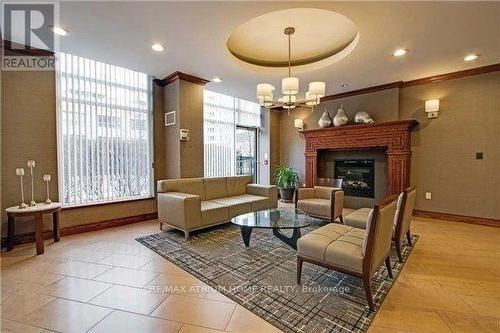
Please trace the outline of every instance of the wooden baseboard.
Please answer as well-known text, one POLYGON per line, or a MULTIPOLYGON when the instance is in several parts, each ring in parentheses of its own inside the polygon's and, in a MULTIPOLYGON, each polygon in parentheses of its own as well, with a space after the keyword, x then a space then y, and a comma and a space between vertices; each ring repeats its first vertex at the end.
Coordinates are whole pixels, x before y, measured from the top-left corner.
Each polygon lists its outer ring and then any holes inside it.
POLYGON ((436 219, 452 221, 472 224, 483 225, 487 226, 500 227, 500 220, 496 219, 492 219, 476 217, 466 216, 447 213, 435 212, 420 210, 413 210, 413 216, 429 218, 436 219))
MULTIPOLYGON (((60 236, 64 236, 87 232, 125 225, 158 218, 157 217, 157 213, 148 213, 150 214, 145 214, 109 220, 102 221, 88 224, 69 227, 63 228, 60 229, 60 236)), ((30 233, 26 233, 20 234, 15 235, 14 240, 14 244, 22 244, 31 242, 35 241, 35 236, 34 232, 30 233)), ((44 239, 52 239, 52 230, 47 230, 43 232, 44 239)), ((2 248, 7 246, 7 238, 2 238, 1 243, 2 248)))

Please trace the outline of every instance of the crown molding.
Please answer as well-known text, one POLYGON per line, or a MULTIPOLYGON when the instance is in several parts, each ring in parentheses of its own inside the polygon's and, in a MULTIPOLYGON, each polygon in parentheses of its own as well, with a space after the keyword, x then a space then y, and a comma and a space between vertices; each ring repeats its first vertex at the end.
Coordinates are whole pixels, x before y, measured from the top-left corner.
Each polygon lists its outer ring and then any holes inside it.
POLYGON ((404 88, 412 86, 426 84, 448 80, 462 78, 464 77, 493 72, 500 71, 500 63, 495 64, 459 71, 453 72, 407 81, 398 81, 394 82, 360 89, 326 96, 321 98, 321 102, 369 93, 396 88, 404 88))
POLYGON ((162 87, 164 87, 169 84, 179 79, 198 84, 204 85, 210 81, 196 76, 178 71, 177 71, 162 79, 154 79, 154 82, 158 85, 162 87))

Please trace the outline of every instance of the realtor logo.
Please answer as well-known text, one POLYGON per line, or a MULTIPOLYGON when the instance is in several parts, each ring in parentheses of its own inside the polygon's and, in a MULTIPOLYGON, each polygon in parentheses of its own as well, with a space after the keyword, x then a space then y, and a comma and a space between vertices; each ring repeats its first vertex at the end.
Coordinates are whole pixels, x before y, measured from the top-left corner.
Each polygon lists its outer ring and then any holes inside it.
POLYGON ((2 22, 3 40, 2 47, 2 70, 54 70, 54 52, 56 48, 56 41, 52 29, 55 25, 56 21, 56 16, 58 7, 56 3, 25 3, 27 2, 7 3, 2 3, 2 22))

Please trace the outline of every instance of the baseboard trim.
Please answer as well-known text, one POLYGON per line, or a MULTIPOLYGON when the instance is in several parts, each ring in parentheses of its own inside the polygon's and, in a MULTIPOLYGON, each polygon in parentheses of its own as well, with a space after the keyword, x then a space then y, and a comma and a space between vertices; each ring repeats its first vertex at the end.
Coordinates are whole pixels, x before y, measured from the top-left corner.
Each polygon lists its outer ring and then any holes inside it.
POLYGON ((500 227, 500 220, 468 216, 437 212, 428 211, 420 210, 413 210, 413 216, 451 221, 465 223, 480 225, 490 226, 495 227, 500 227))
MULTIPOLYGON (((60 230, 60 236, 64 236, 87 232, 100 230, 135 223, 148 220, 157 219, 157 213, 150 213, 146 214, 101 221, 88 224, 62 228, 60 230)), ((15 235, 14 240, 14 245, 27 243, 35 241, 35 235, 33 231, 32 233, 26 233, 15 235)), ((52 239, 52 230, 45 230, 43 234, 44 239, 52 239)), ((2 238, 1 243, 2 248, 7 246, 7 238, 2 238)))

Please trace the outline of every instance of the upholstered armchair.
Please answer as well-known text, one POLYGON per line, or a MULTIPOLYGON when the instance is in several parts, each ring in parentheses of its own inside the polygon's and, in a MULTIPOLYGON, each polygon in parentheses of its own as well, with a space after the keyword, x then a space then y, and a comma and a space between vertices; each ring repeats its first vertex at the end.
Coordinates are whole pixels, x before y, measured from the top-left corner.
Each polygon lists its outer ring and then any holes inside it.
MULTIPOLYGON (((401 247, 402 239, 406 236, 409 245, 412 246, 410 229, 413 209, 415 204, 416 194, 416 188, 409 188, 399 194, 396 211, 394 218, 392 240, 394 241, 397 255, 400 262, 403 262, 401 247)), ((367 208, 362 208, 344 217, 346 225, 362 229, 366 229, 371 209, 367 208)))
POLYGON ((338 224, 328 224, 305 235, 298 240, 297 247, 297 283, 301 284, 301 278, 303 262, 311 263, 357 277, 362 279, 369 307, 372 312, 374 308, 371 290, 371 280, 380 267, 385 263, 389 277, 392 278, 392 273, 389 256, 390 252, 393 221, 396 208, 396 195, 387 200, 384 204, 376 205, 370 214, 366 230, 338 224))
POLYGON ((296 190, 295 197, 295 208, 300 210, 311 216, 329 220, 333 222, 338 218, 342 224, 343 223, 342 212, 343 209, 344 193, 341 188, 318 186, 314 186, 314 188, 300 188, 296 190))

